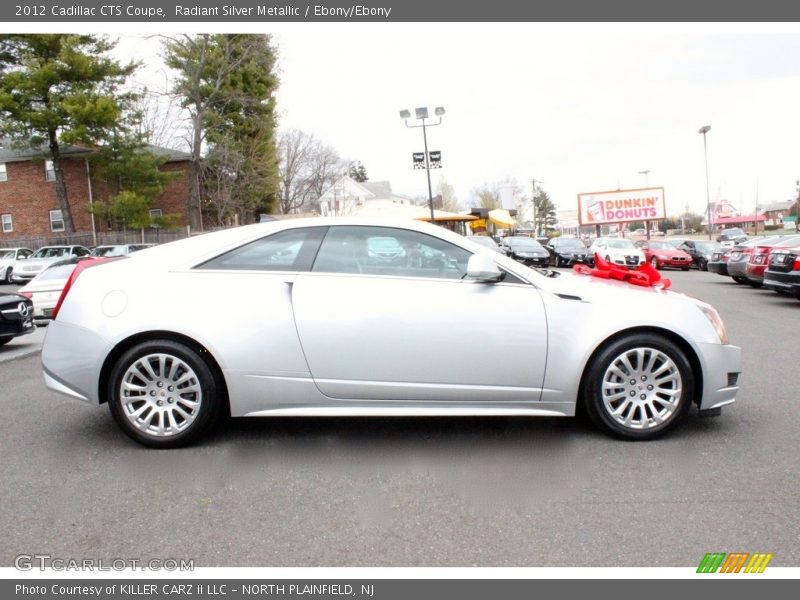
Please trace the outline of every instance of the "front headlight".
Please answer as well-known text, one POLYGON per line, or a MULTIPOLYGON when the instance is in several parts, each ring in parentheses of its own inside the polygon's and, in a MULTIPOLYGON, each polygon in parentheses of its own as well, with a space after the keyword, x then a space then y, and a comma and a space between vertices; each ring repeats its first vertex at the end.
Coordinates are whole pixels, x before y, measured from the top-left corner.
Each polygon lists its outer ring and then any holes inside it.
POLYGON ((725 326, 718 312, 712 306, 705 304, 698 304, 698 306, 712 324, 718 335, 722 344, 728 344, 729 340, 725 326))

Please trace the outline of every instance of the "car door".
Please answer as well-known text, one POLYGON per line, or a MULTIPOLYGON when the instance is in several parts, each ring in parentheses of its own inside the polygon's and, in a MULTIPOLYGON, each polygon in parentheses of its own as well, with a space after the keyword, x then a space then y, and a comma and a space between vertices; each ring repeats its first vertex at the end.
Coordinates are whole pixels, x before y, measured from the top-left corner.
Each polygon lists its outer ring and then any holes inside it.
POLYGON ((293 287, 293 307, 299 338, 313 378, 321 393, 336 399, 469 402, 539 400, 544 377, 547 342, 547 327, 542 299, 537 288, 510 275, 504 283, 488 284, 465 279, 469 251, 434 236, 401 228, 354 226, 331 227, 321 245, 311 272, 298 274, 293 287), (372 239, 395 239, 403 251, 403 256, 385 260, 369 250, 372 239))

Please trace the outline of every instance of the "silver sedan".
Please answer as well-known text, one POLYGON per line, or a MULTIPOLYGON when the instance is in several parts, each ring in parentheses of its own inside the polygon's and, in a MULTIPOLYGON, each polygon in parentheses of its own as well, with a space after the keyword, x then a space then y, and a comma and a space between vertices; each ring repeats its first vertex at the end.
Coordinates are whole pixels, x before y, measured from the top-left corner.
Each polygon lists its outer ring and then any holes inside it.
POLYGON ((47 332, 42 354, 45 383, 52 389, 94 405, 107 403, 121 430, 140 443, 154 447, 176 447, 205 435, 223 413, 239 416, 384 416, 471 415, 572 416, 581 405, 600 428, 621 438, 643 440, 662 434, 685 418, 692 404, 712 415, 736 399, 741 350, 729 344, 720 315, 708 304, 659 287, 640 287, 579 274, 536 271, 441 228, 418 222, 321 219, 297 219, 241 227, 170 243, 109 262, 79 265, 64 291, 47 332), (390 258, 377 251, 389 245, 396 250, 390 258))

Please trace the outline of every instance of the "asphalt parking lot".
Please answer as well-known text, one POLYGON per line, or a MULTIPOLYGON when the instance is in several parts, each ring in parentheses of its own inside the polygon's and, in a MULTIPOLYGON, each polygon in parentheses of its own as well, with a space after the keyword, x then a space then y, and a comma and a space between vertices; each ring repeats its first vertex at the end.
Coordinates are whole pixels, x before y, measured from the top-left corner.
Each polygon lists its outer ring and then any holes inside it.
MULTIPOLYGON (((0 402, 5 417, 0 424, 3 492, 0 507, 0 566, 12 566, 15 555, 39 553, 76 558, 186 558, 207 566, 696 566, 707 552, 772 552, 771 566, 800 566, 800 473, 796 342, 800 337, 800 302, 708 273, 665 271, 675 289, 713 303, 724 317, 732 342, 744 348, 739 401, 717 418, 699 419, 694 413, 688 423, 661 440, 643 443, 619 442, 574 419, 256 419, 228 421, 201 446, 171 451, 145 450, 122 435, 105 408, 98 410, 45 390, 36 354, 0 362, 0 402)), ((0 348, 0 361, 15 347, 0 348)))

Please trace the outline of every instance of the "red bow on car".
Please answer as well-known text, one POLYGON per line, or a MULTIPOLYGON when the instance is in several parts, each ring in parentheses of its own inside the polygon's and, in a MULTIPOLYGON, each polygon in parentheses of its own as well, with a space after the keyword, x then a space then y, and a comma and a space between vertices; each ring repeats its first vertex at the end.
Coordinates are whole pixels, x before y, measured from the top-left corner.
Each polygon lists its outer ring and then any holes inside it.
POLYGON ((669 288, 671 284, 671 280, 662 278, 658 270, 648 262, 643 263, 635 271, 609 262, 605 260, 596 253, 594 258, 595 264, 595 268, 590 268, 585 265, 578 264, 574 265, 573 270, 579 274, 588 275, 604 279, 612 279, 626 282, 645 287, 652 287, 660 284, 663 289, 669 288))

